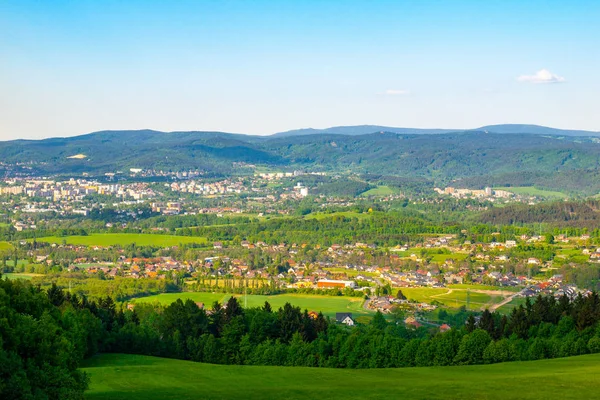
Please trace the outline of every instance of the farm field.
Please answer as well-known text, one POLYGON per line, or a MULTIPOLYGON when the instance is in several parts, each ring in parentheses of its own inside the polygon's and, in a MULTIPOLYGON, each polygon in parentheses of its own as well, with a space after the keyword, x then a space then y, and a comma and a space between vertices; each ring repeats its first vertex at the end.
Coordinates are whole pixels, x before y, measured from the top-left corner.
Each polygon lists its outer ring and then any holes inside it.
POLYGON ((499 288, 480 290, 468 288, 463 289, 447 288, 401 288, 403 294, 410 300, 431 303, 435 301, 439 302, 450 308, 458 308, 462 306, 467 306, 467 295, 468 297, 468 310, 482 310, 500 302, 506 297, 513 293, 508 291, 500 292, 499 288))
MULTIPOLYGON (((326 296, 295 294, 283 294, 270 296, 260 295, 247 295, 247 307, 259 307, 264 305, 267 300, 275 310, 283 306, 287 302, 302 309, 321 311, 324 315, 334 317, 336 312, 352 312, 354 316, 368 315, 372 315, 373 313, 362 308, 363 298, 326 296)), ((231 294, 198 292, 184 292, 180 293, 168 293, 138 298, 134 302, 153 302, 157 301, 163 304, 169 304, 175 301, 179 298, 183 300, 190 299, 196 302, 202 302, 209 307, 214 301, 225 302, 231 297, 231 294)), ((243 295, 236 295, 243 306, 246 303, 243 295)))
POLYGON ((68 244, 90 246, 113 246, 117 245, 126 246, 134 243, 138 246, 160 246, 169 247, 181 244, 191 243, 206 244, 207 238, 169 235, 140 234, 122 233, 108 233, 106 234, 91 234, 87 236, 74 236, 56 237, 56 236, 37 238, 38 242, 56 243, 59 244, 64 241, 68 244))
POLYGON ((118 354, 101 354, 86 361, 82 368, 91 378, 90 389, 85 393, 88 400, 102 399, 113 400, 192 399, 302 399, 324 398, 331 399, 388 399, 395 398, 418 399, 459 399, 463 398, 500 400, 521 399, 575 399, 594 398, 597 394, 597 377, 600 372, 600 354, 558 359, 473 366, 356 370, 294 367, 270 367, 214 365, 145 356, 118 354))
POLYGON ((2 275, 3 279, 5 277, 11 280, 17 279, 21 279, 30 280, 35 277, 42 276, 44 276, 42 274, 28 273, 3 273, 2 275))
POLYGON ((534 187, 498 187, 493 190, 503 190, 519 195, 543 197, 550 199, 563 199, 568 197, 566 194, 561 192, 538 189, 534 187))

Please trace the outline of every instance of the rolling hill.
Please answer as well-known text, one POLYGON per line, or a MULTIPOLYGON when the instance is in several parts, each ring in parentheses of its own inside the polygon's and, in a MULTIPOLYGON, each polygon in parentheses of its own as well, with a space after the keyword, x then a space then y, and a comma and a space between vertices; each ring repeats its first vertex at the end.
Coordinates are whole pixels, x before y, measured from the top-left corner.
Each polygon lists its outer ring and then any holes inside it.
MULTIPOLYGON (((330 133, 292 136, 253 136, 215 132, 161 132, 149 130, 134 131, 106 131, 66 138, 56 138, 36 141, 26 140, 0 142, 0 158, 4 163, 0 168, 6 170, 19 164, 24 171, 34 174, 79 174, 85 172, 97 177, 106 172, 125 171, 136 168, 178 171, 196 169, 218 176, 225 176, 235 173, 252 173, 253 169, 240 167, 240 163, 267 166, 278 169, 394 176, 432 182, 438 185, 453 184, 473 187, 494 186, 523 186, 538 185, 550 189, 558 188, 574 193, 595 194, 599 192, 600 145, 596 138, 579 136, 558 136, 533 134, 495 133, 488 130, 430 134, 408 134, 385 132, 356 135, 330 133)), ((521 130, 513 126, 502 126, 506 129, 521 130)))
POLYGON ((472 129, 430 129, 408 128, 371 125, 341 126, 319 129, 307 128, 287 131, 274 134, 275 137, 283 137, 309 135, 324 134, 357 135, 361 135, 378 132, 388 132, 402 134, 441 134, 457 132, 474 131, 484 131, 503 134, 531 134, 542 135, 565 136, 600 136, 600 132, 577 130, 565 130, 536 125, 526 124, 501 124, 497 125, 490 125, 472 129))
POLYGON ((471 366, 357 370, 295 367, 271 367, 214 365, 136 355, 114 354, 102 354, 89 359, 83 369, 91 378, 90 390, 86 393, 86 399, 142 399, 146 400, 159 399, 297 399, 316 398, 339 399, 385 399, 396 398, 419 399, 461 399, 465 398, 506 400, 513 399, 572 399, 595 398, 597 391, 596 377, 600 372, 600 355, 591 355, 549 360, 471 366))

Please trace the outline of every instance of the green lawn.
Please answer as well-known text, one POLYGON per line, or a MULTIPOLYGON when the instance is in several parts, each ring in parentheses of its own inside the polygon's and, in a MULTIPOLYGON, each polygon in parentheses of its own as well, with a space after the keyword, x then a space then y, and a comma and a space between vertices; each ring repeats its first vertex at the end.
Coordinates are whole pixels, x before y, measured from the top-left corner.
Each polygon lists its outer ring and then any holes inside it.
POLYGON ((21 279, 30 280, 35 277, 42 276, 44 276, 42 274, 28 273, 3 273, 2 276, 7 278, 11 280, 17 279, 21 279))
POLYGON ((396 193, 396 190, 388 186, 378 186, 378 187, 371 189, 360 194, 361 197, 374 196, 388 196, 396 193))
POLYGON ((324 267, 323 270, 329 272, 336 274, 345 274, 351 277, 354 277, 358 275, 369 276, 377 276, 377 274, 372 272, 360 271, 358 271, 354 269, 348 269, 340 267, 324 267))
MULTIPOLYGON (((17 266, 25 265, 29 265, 29 260, 22 259, 18 259, 20 260, 17 260, 17 266)), ((11 259, 6 261, 6 265, 12 267, 16 266, 15 265, 15 263, 13 259, 11 259)))
MULTIPOLYGON (((434 301, 440 302, 445 306, 451 308, 458 308, 462 306, 467 306, 467 292, 469 299, 468 310, 481 310, 489 307, 502 301, 507 296, 511 294, 507 290, 505 296, 498 294, 479 293, 474 291, 476 287, 472 287, 464 284, 465 288, 454 288, 461 285, 454 285, 453 288, 401 288, 403 294, 410 300, 414 300, 421 302, 431 303, 434 301)), ((499 290, 499 288, 489 289, 484 290, 499 290)))
POLYGON ((533 196, 542 197, 550 199, 562 199, 568 197, 567 195, 561 192, 538 189, 534 187, 498 187, 494 190, 504 190, 518 195, 533 196))
POLYGON ((8 242, 4 241, 0 241, 0 250, 12 250, 13 248, 12 244, 8 242))
POLYGON ((427 302, 429 303, 436 299, 433 297, 432 296, 442 295, 448 292, 448 289, 442 288, 423 288, 419 287, 417 288, 404 288, 400 289, 406 297, 406 298, 410 300, 414 300, 420 302, 427 302))
POLYGON ((468 256, 468 254, 464 253, 452 253, 448 254, 430 254, 432 258, 432 262, 440 263, 444 263, 446 260, 451 259, 456 261, 460 261, 465 260, 468 256))
POLYGON ((162 246, 167 247, 176 246, 180 244, 192 243, 207 244, 206 238, 200 237, 195 237, 168 235, 142 234, 120 233, 108 233, 106 234, 91 234, 87 236, 45 237, 35 239, 39 242, 44 242, 61 244, 64 240, 68 244, 90 246, 110 246, 121 245, 123 246, 134 243, 138 246, 162 246))
POLYGON ((496 311, 503 314, 509 314, 512 312, 513 308, 517 307, 520 305, 524 305, 526 301, 526 298, 522 297, 516 297, 508 303, 498 308, 496 311))
POLYGON ((185 300, 190 299, 196 302, 202 302, 209 308, 216 300, 222 303, 228 299, 230 295, 219 293, 197 292, 183 292, 181 293, 164 293, 156 295, 142 297, 132 300, 132 302, 147 302, 152 303, 157 302, 164 305, 170 304, 179 299, 185 300))
POLYGON ((443 263, 447 260, 451 259, 457 261, 463 261, 468 257, 468 253, 437 253, 438 250, 431 249, 415 248, 410 248, 405 251, 393 251, 393 254, 397 255, 400 257, 409 257, 413 254, 415 254, 417 258, 427 258, 431 257, 431 261, 437 263, 443 263), (421 254, 423 251, 423 255, 421 254))
MULTIPOLYGON (((334 317, 336 312, 352 312, 354 316, 365 315, 372 315, 372 313, 362 308, 363 299, 359 298, 340 296, 328 296, 293 294, 272 295, 274 296, 252 295, 247 295, 247 307, 256 307, 263 306, 267 300, 275 310, 283 306, 287 302, 302 309, 320 311, 325 315, 334 317)), ((163 304, 169 304, 178 299, 191 299, 196 302, 202 302, 209 307, 214 301, 218 301, 222 303, 228 300, 231 295, 220 293, 188 292, 181 293, 169 293, 143 297, 135 299, 136 302, 153 302, 157 301, 163 304)), ((246 298, 242 295, 236 295, 242 305, 246 305, 246 298)))
POLYGON ((467 297, 468 299, 468 309, 478 310, 484 307, 492 301, 492 296, 488 295, 488 294, 471 292, 469 293, 465 290, 453 290, 452 293, 439 296, 436 296, 435 299, 443 303, 447 306, 453 308, 458 308, 464 305, 467 306, 467 297))
POLYGON ((226 366, 143 356, 118 354, 102 354, 85 361, 83 369, 91 378, 90 390, 85 394, 87 399, 117 400, 192 399, 331 399, 451 399, 590 399, 597 397, 598 375, 600 371, 600 354, 559 359, 474 366, 360 370, 286 367, 226 366))
POLYGON ((303 218, 309 219, 313 218, 317 219, 321 219, 330 218, 336 216, 342 216, 348 218, 355 218, 359 219, 368 218, 372 215, 368 213, 362 213, 351 211, 338 211, 340 212, 327 213, 319 212, 308 214, 303 218))
POLYGON ((454 289, 486 290, 497 291, 510 292, 517 292, 521 290, 521 288, 515 287, 505 287, 488 285, 478 284, 451 284, 446 287, 454 289))

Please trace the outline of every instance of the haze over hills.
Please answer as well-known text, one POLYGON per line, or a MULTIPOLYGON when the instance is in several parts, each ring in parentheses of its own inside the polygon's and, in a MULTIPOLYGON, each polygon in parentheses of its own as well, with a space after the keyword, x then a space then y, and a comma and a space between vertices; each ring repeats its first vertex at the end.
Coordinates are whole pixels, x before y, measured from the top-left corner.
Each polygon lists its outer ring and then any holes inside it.
POLYGON ((484 131, 496 133, 515 134, 533 134, 544 135, 567 136, 600 136, 600 132, 579 130, 568 130, 528 124, 500 124, 498 125, 489 125, 473 129, 429 129, 409 128, 393 127, 373 125, 341 126, 319 129, 307 128, 275 133, 273 136, 283 137, 304 135, 325 134, 360 135, 377 132, 389 132, 403 134, 440 134, 456 132, 473 131, 484 131))

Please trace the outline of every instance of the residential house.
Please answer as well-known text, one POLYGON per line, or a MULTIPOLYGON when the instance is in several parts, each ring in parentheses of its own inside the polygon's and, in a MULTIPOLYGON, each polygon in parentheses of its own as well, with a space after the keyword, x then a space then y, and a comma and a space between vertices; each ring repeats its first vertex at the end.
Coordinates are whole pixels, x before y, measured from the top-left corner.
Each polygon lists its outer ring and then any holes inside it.
POLYGON ((356 324, 355 323, 352 317, 352 313, 336 313, 336 322, 347 325, 348 326, 353 326, 356 324))

